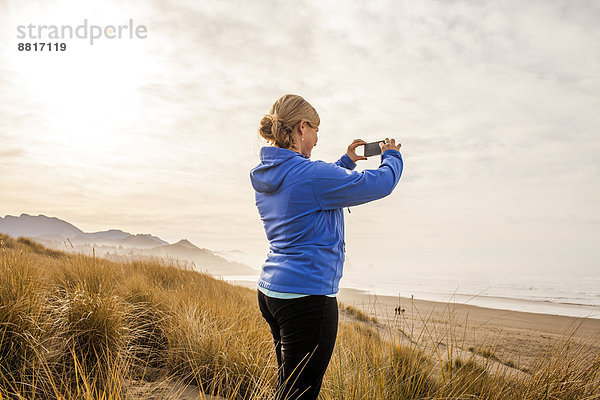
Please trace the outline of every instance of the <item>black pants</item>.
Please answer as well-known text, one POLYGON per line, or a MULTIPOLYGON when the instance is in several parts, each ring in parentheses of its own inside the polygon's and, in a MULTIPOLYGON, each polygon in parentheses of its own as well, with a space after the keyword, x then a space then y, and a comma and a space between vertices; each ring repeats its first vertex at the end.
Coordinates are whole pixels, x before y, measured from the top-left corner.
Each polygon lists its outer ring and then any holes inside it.
POLYGON ((337 299, 322 295, 315 295, 294 299, 280 299, 268 297, 258 290, 258 300, 260 311, 270 327, 275 345, 276 356, 279 368, 277 399, 316 400, 320 390, 324 374, 330 361, 336 339, 338 322, 338 310, 337 299))

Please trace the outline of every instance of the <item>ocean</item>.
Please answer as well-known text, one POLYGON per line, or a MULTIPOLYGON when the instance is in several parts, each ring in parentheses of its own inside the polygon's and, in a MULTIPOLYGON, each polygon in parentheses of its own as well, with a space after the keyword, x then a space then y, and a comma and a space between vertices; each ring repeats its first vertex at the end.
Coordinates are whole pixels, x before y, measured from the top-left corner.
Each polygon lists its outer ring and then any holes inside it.
MULTIPOLYGON (((445 277, 437 276, 433 277, 405 276, 397 278, 356 275, 348 274, 341 279, 340 287, 363 290, 374 296, 396 296, 449 303, 463 304, 498 309, 576 317, 600 319, 600 277, 575 278, 506 276, 498 275, 483 277, 462 276, 445 277)), ((223 276, 226 281, 251 283, 258 281, 258 272, 256 275, 236 276, 223 276)))

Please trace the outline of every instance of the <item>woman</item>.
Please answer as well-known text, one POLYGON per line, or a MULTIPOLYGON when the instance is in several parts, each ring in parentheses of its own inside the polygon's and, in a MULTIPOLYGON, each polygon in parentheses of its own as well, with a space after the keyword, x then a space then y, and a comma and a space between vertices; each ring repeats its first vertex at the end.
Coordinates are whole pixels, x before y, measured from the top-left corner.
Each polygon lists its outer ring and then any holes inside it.
POLYGON ((262 268, 258 284, 258 300, 260 311, 269 325, 275 344, 276 357, 279 367, 278 398, 299 399, 316 399, 335 344, 338 320, 337 294, 345 256, 343 208, 361 204, 387 196, 395 187, 403 170, 403 162, 394 139, 387 139, 382 145, 381 164, 376 170, 353 171, 357 161, 367 159, 356 154, 355 149, 366 142, 357 138, 348 146, 347 151, 336 163, 309 160, 313 147, 317 145, 320 119, 314 108, 300 96, 288 94, 276 101, 260 123, 259 134, 273 145, 260 148, 261 163, 250 172, 251 182, 255 190, 256 203, 270 244, 270 251, 262 268))

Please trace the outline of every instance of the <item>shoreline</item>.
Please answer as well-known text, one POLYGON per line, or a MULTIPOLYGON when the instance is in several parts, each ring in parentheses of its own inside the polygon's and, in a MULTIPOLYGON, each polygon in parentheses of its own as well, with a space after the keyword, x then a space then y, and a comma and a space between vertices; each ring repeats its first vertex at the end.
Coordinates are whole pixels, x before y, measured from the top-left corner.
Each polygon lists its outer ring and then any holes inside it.
MULTIPOLYGON (((415 292, 415 299, 440 303, 452 303, 497 310, 529 313, 577 318, 587 318, 600 320, 600 307, 586 304, 562 302, 556 302, 549 300, 537 300, 499 296, 463 294, 425 294, 422 292, 415 292)), ((359 287, 341 287, 339 291, 346 290, 357 290, 375 296, 383 296, 387 297, 398 298, 398 296, 385 293, 373 293, 369 290, 363 289, 359 287)), ((411 299, 403 295, 402 299, 411 299)))
MULTIPOLYGON (((478 295, 423 292, 415 289, 413 298, 417 299, 439 303, 450 303, 461 304, 501 311, 508 311, 577 318, 583 318, 600 320, 600 306, 586 304, 562 302, 556 302, 549 300, 538 300, 518 298, 504 296, 478 295)), ((227 276, 222 278, 231 283, 247 287, 255 290, 258 276, 251 278, 244 276, 227 276)), ((352 285, 340 287, 338 295, 345 290, 355 290, 371 296, 398 298, 398 296, 387 293, 373 293, 373 289, 367 289, 352 285)), ((410 297, 404 295, 400 298, 410 300, 410 297)))

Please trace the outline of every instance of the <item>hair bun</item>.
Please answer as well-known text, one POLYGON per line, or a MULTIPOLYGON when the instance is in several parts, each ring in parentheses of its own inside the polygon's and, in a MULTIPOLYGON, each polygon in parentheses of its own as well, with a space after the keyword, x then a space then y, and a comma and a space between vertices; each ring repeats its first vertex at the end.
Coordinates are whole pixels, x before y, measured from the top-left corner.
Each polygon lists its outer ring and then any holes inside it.
POLYGON ((272 128, 275 124, 273 119, 271 115, 264 115, 260 122, 259 132, 265 139, 269 140, 273 140, 274 138, 272 131, 272 128))

